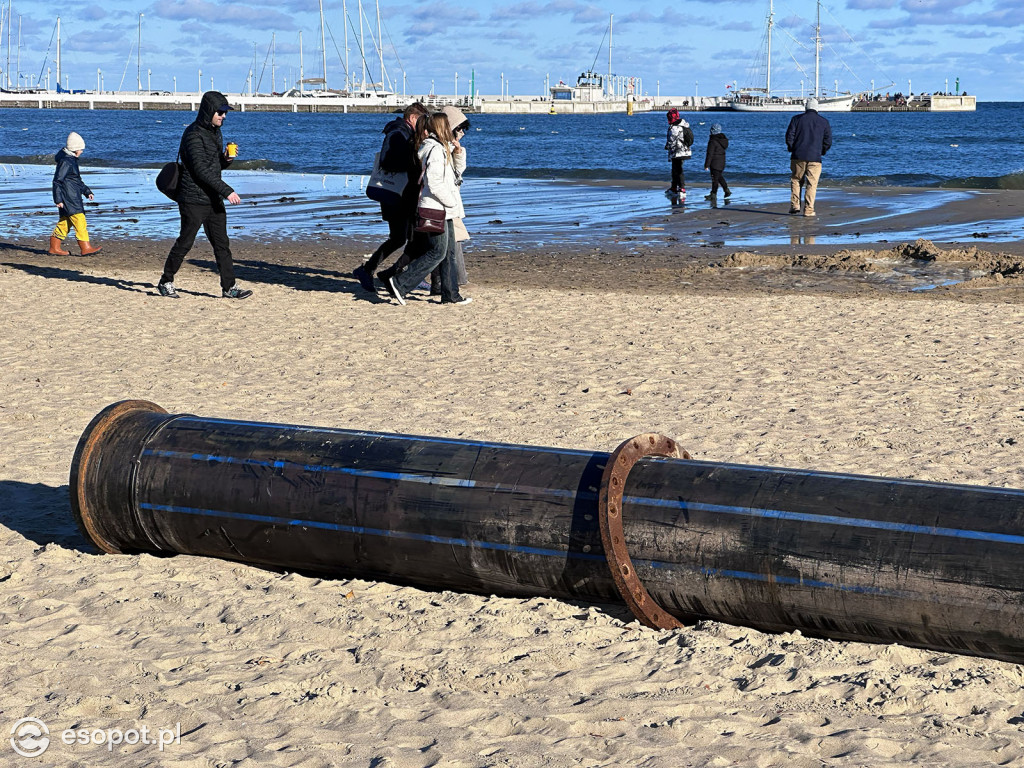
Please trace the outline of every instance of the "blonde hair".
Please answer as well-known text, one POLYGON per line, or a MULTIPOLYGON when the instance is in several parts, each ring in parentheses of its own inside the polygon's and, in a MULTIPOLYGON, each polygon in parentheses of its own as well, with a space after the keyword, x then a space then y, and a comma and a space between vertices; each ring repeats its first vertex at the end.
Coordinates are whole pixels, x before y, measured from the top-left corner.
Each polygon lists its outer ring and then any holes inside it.
POLYGON ((455 141, 447 116, 439 112, 422 118, 418 122, 414 146, 417 151, 427 138, 432 136, 441 144, 444 149, 448 163, 454 165, 452 157, 451 146, 455 141))

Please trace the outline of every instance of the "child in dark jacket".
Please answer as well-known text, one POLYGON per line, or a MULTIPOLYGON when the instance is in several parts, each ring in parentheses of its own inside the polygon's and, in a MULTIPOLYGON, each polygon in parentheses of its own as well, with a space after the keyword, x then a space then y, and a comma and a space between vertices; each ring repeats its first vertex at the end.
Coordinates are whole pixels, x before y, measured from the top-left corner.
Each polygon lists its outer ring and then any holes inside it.
POLYGON ((711 180, 711 190, 705 199, 715 200, 719 186, 723 189, 725 198, 730 198, 731 192, 724 177, 724 170, 726 163, 726 152, 728 145, 728 139, 722 131, 722 125, 715 123, 711 125, 704 166, 706 170, 710 170, 711 180))
POLYGON ((53 201, 58 208, 59 220, 51 234, 49 244, 49 253, 55 255, 70 255, 68 251, 62 250, 61 245, 73 226, 83 256, 98 252, 102 248, 90 246, 82 197, 86 195, 90 201, 94 198, 93 192, 83 181, 79 171, 78 160, 85 148, 85 142, 77 132, 72 132, 67 137, 66 146, 55 155, 56 166, 52 186, 53 201))

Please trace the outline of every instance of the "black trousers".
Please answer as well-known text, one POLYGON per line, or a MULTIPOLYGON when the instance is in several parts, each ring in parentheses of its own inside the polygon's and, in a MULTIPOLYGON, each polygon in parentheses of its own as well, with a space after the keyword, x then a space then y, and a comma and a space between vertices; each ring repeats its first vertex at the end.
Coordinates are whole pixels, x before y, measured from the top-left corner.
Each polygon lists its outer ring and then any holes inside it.
POLYGON ((710 169, 711 181, 711 194, 716 195, 719 187, 721 187, 725 193, 729 193, 729 188, 724 176, 724 169, 715 169, 710 169))
POLYGON ((160 282, 163 283, 172 282, 185 257, 191 249, 201 226, 213 248, 217 266, 220 274, 221 287, 225 290, 231 288, 235 283, 235 279, 226 222, 226 211, 223 206, 199 205, 178 202, 181 221, 179 235, 172 247, 166 260, 160 282))
POLYGON ((365 269, 372 275, 384 259, 407 243, 411 239, 413 223, 405 208, 391 207, 386 208, 382 204, 382 218, 387 222, 389 229, 388 238, 375 251, 364 265, 365 269))
POLYGON ((671 182, 673 190, 681 190, 685 188, 685 184, 683 168, 683 162, 685 158, 681 157, 676 157, 672 159, 672 175, 671 182))

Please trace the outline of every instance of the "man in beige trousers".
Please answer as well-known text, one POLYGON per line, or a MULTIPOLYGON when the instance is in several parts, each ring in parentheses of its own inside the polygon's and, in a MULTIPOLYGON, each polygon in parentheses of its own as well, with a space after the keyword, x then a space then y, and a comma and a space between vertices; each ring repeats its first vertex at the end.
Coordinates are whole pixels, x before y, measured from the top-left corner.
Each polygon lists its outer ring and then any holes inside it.
POLYGON ((804 112, 793 117, 788 126, 785 138, 787 146, 791 154, 791 199, 790 214, 801 214, 801 189, 803 189, 803 216, 815 217, 815 203, 816 191, 822 168, 822 160, 832 144, 831 128, 829 122, 817 112, 818 102, 814 97, 806 101, 804 112))

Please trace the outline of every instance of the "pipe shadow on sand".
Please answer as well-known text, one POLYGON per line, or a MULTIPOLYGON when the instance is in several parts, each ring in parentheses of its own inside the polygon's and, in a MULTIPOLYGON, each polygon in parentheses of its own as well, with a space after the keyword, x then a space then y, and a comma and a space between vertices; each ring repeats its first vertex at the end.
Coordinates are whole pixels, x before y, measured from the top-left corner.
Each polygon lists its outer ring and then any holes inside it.
POLYGON ((7 480, 0 482, 0 524, 18 533, 39 546, 55 544, 65 548, 93 554, 99 550, 81 534, 74 521, 71 510, 68 484, 56 487, 43 484, 7 480))

